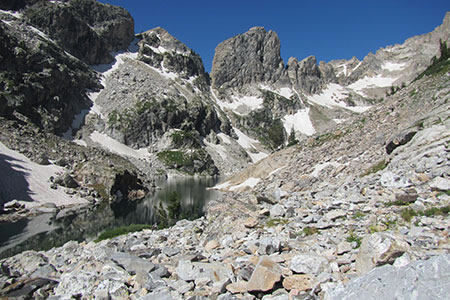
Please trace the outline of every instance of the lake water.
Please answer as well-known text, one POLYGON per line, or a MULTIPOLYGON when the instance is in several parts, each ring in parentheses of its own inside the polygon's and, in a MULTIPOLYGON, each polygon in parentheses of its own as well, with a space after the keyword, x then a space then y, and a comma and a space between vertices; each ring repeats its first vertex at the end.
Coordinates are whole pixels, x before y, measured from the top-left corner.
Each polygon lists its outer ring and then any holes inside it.
POLYGON ((167 208, 173 203, 173 199, 176 199, 178 211, 175 215, 178 219, 185 218, 194 219, 203 215, 206 204, 211 200, 219 197, 220 192, 207 189, 217 184, 218 178, 182 177, 174 177, 157 182, 158 189, 154 195, 148 195, 144 200, 115 202, 110 205, 105 204, 83 207, 77 210, 63 210, 57 213, 45 213, 33 218, 21 220, 17 222, 0 224, 0 258, 13 255, 29 249, 38 250, 46 250, 62 245, 66 242, 72 240, 82 241, 95 239, 101 232, 115 227, 133 224, 150 224, 156 227, 169 225, 176 221, 168 219, 169 212, 167 208))

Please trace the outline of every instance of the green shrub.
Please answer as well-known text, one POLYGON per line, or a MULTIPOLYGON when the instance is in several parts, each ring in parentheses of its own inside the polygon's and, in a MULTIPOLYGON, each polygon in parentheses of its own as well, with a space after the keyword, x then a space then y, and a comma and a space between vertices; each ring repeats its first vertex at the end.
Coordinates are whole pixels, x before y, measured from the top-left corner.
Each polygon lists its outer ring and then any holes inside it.
POLYGON ((418 214, 415 210, 410 208, 406 208, 401 211, 401 217, 407 222, 411 222, 411 221, 413 217, 418 215, 418 214))
POLYGON ((357 245, 356 248, 359 248, 361 244, 362 238, 356 235, 352 230, 349 231, 349 235, 346 239, 346 241, 350 243, 355 242, 356 242, 357 245))
POLYGON ((145 229, 151 229, 151 225, 143 224, 131 224, 131 225, 114 228, 106 231, 102 232, 99 236, 95 241, 97 243, 103 240, 108 239, 133 232, 141 231, 145 229))

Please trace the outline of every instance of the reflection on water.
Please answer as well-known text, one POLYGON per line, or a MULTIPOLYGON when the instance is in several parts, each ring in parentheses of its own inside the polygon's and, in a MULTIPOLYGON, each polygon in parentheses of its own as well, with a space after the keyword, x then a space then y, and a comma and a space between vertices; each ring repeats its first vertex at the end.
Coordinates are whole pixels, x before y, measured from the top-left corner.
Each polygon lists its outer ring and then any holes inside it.
POLYGON ((157 184, 160 188, 157 192, 140 201, 128 201, 124 200, 108 205, 91 206, 83 207, 77 210, 63 210, 56 214, 42 214, 34 218, 13 223, 0 224, 0 258, 10 256, 29 249, 40 250, 47 250, 61 245, 70 240, 92 240, 102 231, 116 227, 133 224, 156 224, 161 223, 161 209, 167 210, 172 195, 176 192, 181 217, 193 219, 203 215, 203 211, 208 201, 219 197, 219 191, 205 189, 217 183, 217 178, 177 177, 165 180, 160 180, 157 184))

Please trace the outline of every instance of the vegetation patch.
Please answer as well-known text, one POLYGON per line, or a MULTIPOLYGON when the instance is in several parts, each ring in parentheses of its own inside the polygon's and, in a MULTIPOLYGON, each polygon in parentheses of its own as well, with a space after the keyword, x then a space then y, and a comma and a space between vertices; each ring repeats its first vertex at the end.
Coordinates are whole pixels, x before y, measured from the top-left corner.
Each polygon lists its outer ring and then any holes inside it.
POLYGON ((198 132, 180 130, 176 130, 178 131, 173 132, 171 136, 173 142, 175 147, 178 148, 185 146, 196 148, 200 148, 201 146, 199 141, 199 137, 198 132))
POLYGON ((347 242, 351 243, 355 242, 356 243, 356 247, 354 248, 359 248, 361 246, 362 238, 356 235, 353 230, 351 230, 349 231, 349 235, 346 239, 347 242))
POLYGON ((266 223, 266 227, 274 227, 280 225, 284 225, 288 223, 289 221, 286 219, 277 218, 273 219, 269 219, 266 223))
POLYGON ((98 183, 91 185, 91 189, 92 188, 99 194, 101 198, 105 200, 109 198, 109 193, 107 191, 106 187, 101 183, 98 183))
POLYGON ((411 222, 412 218, 415 216, 417 216, 417 212, 414 209, 408 208, 401 210, 401 215, 402 219, 406 221, 407 222, 411 222))
POLYGON ((151 225, 143 224, 131 224, 131 225, 119 227, 109 230, 102 232, 99 236, 95 241, 97 243, 103 240, 110 239, 115 237, 133 232, 141 231, 145 229, 151 229, 151 225))
POLYGON ((431 217, 439 215, 442 216, 446 216, 449 214, 450 210, 450 205, 446 205, 448 206, 438 207, 433 207, 423 210, 419 210, 417 211, 411 208, 407 208, 402 210, 401 212, 401 216, 406 222, 410 222, 414 216, 424 216, 431 217))
POLYGON ((356 213, 351 217, 354 219, 359 219, 364 217, 365 215, 366 214, 360 211, 356 211, 356 213))
POLYGON ((440 41, 440 56, 438 59, 436 56, 432 58, 431 65, 422 73, 417 77, 414 81, 418 80, 425 76, 428 76, 436 74, 443 74, 449 71, 450 71, 450 48, 448 48, 446 42, 441 40, 440 41))
POLYGON ((319 233, 319 229, 315 227, 312 227, 308 226, 304 228, 303 229, 302 231, 305 236, 308 236, 313 235, 319 233))
POLYGON ((169 166, 176 167, 188 166, 192 165, 192 155, 188 154, 185 153, 181 151, 168 150, 166 151, 158 152, 157 157, 167 165, 169 166))
POLYGON ((335 132, 331 132, 320 135, 315 138, 313 143, 312 146, 315 147, 323 145, 325 143, 340 139, 348 133, 348 131, 344 130, 338 130, 335 132))

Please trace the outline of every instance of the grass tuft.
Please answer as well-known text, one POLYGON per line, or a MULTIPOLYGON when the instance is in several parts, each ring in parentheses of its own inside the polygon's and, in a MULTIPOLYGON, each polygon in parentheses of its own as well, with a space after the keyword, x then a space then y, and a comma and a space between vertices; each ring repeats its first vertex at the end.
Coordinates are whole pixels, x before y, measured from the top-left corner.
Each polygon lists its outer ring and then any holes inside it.
POLYGON ((115 237, 133 232, 136 232, 141 231, 145 229, 151 229, 151 225, 143 224, 130 224, 132 225, 118 227, 102 232, 99 236, 94 242, 98 243, 99 242, 103 240, 110 239, 115 237))

